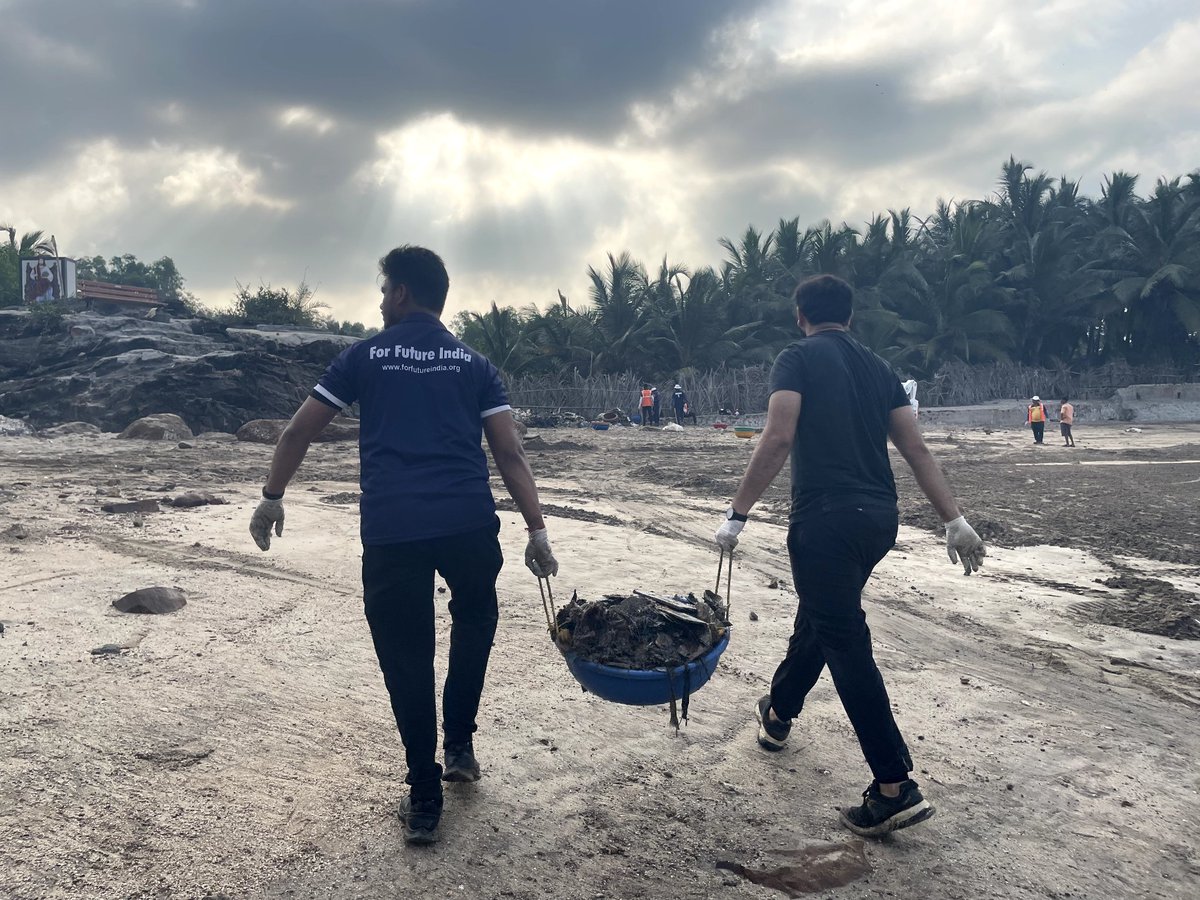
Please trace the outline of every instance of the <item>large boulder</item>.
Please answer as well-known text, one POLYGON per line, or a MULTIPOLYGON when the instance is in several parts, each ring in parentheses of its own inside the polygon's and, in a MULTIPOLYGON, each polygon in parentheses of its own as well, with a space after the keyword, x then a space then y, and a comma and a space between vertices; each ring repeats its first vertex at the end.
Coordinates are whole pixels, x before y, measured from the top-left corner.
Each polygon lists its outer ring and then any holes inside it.
POLYGON ((0 436, 23 436, 30 433, 30 428, 25 422, 14 418, 10 418, 0 415, 0 436))
POLYGON ((284 419, 255 419, 244 424, 236 431, 235 436, 238 441, 275 445, 289 421, 284 419))
MULTIPOLYGON (((290 420, 282 419, 260 419, 245 423, 236 433, 236 440, 275 445, 290 420)), ((336 442, 357 440, 359 436, 359 422, 353 419, 339 418, 328 424, 314 440, 318 442, 336 442)))
POLYGON ((121 439, 139 439, 177 441, 188 440, 194 437, 191 430, 181 417, 170 412, 143 417, 131 423, 117 436, 121 439))

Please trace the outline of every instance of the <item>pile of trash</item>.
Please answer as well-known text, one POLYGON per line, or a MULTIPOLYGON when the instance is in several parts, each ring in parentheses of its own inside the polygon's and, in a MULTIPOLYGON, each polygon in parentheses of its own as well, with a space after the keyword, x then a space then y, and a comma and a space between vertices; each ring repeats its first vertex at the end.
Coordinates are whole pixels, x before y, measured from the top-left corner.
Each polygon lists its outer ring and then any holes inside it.
POLYGON ((618 408, 613 408, 600 414, 595 421, 612 425, 621 425, 628 426, 632 424, 628 415, 622 410, 618 408))
POLYGON ((514 419, 529 428, 581 427, 589 424, 586 418, 576 413, 570 411, 558 410, 553 412, 537 411, 526 408, 518 408, 513 411, 514 419))
POLYGON ((631 595, 610 594, 594 601, 582 600, 575 592, 570 603, 557 611, 555 640, 559 647, 592 662, 633 670, 648 670, 681 666, 702 656, 720 640, 729 626, 727 606, 719 595, 707 590, 699 601, 693 594, 662 597, 635 590, 631 595))

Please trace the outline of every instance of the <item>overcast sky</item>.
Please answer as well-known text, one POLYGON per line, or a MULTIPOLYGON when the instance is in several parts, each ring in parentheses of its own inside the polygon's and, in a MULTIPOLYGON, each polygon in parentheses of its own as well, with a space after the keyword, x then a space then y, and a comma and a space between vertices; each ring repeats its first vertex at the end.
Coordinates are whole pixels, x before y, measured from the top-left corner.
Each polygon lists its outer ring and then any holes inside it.
POLYGON ((452 278, 449 313, 490 303, 545 306, 560 289, 575 302, 586 299, 586 268, 626 248, 650 266, 665 256, 692 267, 721 261, 717 239, 793 217, 857 224, 876 211, 907 206, 924 216, 938 197, 982 197, 993 189, 1001 162, 1012 154, 1052 173, 1082 178, 1090 194, 1114 168, 1140 172, 1143 192, 1158 178, 1200 168, 1200 5, 1193 0, 609 0, 211 0, 0 0, 0 223, 53 232, 64 255, 172 256, 202 302, 227 305, 236 280, 292 285, 305 276, 338 317, 376 323, 378 256, 400 242, 424 243, 444 255, 452 278))

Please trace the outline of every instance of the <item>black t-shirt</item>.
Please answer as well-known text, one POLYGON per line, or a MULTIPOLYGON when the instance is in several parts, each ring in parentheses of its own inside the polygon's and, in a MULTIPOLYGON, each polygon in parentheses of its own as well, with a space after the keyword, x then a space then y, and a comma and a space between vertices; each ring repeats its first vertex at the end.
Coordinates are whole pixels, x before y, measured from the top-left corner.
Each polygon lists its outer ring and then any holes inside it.
POLYGON ((776 359, 770 377, 770 392, 785 390, 801 393, 802 401, 792 453, 792 522, 811 512, 864 504, 896 506, 897 496, 886 445, 891 410, 910 405, 900 381, 887 363, 843 331, 821 332, 789 346, 776 359))

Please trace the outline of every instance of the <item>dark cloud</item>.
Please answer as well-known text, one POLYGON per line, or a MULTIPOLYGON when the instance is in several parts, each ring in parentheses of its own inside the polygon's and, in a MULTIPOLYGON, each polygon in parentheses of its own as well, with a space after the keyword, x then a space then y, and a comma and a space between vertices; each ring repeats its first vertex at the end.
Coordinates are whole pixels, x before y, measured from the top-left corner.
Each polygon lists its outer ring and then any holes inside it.
POLYGON ((762 0, 734 5, 711 0, 393 0, 205 2, 201 0, 1 0, 0 84, 0 216, 67 236, 73 253, 172 255, 206 303, 227 304, 237 280, 294 283, 306 272, 340 316, 375 320, 377 256, 396 243, 424 242, 442 251, 451 265, 457 302, 550 302, 556 285, 577 300, 586 293, 585 267, 626 248, 652 267, 664 256, 692 267, 720 262, 719 235, 736 239, 749 224, 768 232, 781 218, 861 222, 873 209, 910 204, 923 214, 937 196, 983 195, 1010 152, 1053 171, 1088 177, 1087 167, 1145 169, 1144 188, 1174 160, 1196 156, 1194 24, 1163 45, 1115 90, 1104 91, 1137 53, 1196 15, 1183 0, 1164 0, 1157 15, 1100 9, 1095 32, 1052 40, 1053 28, 1008 41, 1027 17, 1018 3, 991 13, 965 11, 952 38, 900 9, 864 8, 852 22, 835 0, 762 0), (445 159, 418 160, 423 135, 412 123, 447 112, 445 159), (194 181, 189 203, 167 189, 207 152, 218 165, 240 169, 194 181), (281 124, 281 111, 300 106, 331 122, 281 124), (444 200, 406 166, 425 165, 454 198, 444 200), (631 109, 661 110, 658 129, 640 133, 631 109), (112 174, 112 191, 87 181, 90 169, 112 174), (381 159, 381 184, 362 177, 381 159), (406 127, 400 152, 386 135, 406 127))
POLYGON ((943 100, 924 98, 918 61, 896 57, 885 63, 865 62, 830 64, 792 69, 774 67, 748 79, 755 86, 735 100, 715 98, 678 117, 672 128, 673 138, 704 157, 715 169, 748 164, 748 144, 753 146, 753 166, 792 160, 849 168, 872 167, 936 151, 978 129, 983 118, 1031 101, 1030 96, 1006 97, 986 88, 943 100))
POLYGON ((530 132, 610 136, 623 127, 630 102, 664 91, 705 58, 708 37, 729 13, 720 0, 571 0, 515 0, 475 3, 459 0, 285 0, 230 3, 179 3, 157 0, 115 4, 78 0, 19 0, 6 11, 6 21, 19 24, 0 33, 0 83, 32 86, 30 91, 6 90, 0 97, 0 118, 19 124, 6 139, 1 165, 14 170, 70 141, 111 135, 127 143, 151 139, 214 143, 248 152, 278 152, 267 116, 293 104, 313 107, 360 133, 366 146, 372 132, 392 127, 424 112, 452 111, 463 119, 530 132), (180 120, 165 122, 161 111, 177 103, 180 120))

